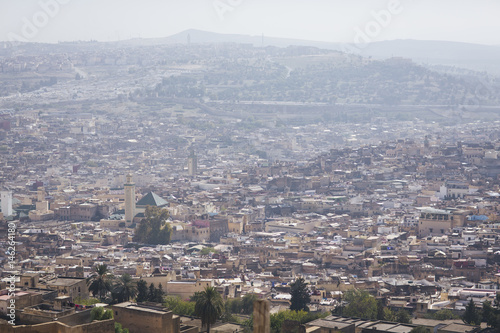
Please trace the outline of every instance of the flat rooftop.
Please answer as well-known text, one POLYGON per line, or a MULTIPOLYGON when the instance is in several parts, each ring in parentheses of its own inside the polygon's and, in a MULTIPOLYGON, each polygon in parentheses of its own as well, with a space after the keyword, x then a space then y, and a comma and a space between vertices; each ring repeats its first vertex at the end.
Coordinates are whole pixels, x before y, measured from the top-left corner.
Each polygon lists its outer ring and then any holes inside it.
POLYGON ((169 310, 165 309, 156 308, 145 305, 139 305, 135 303, 129 302, 126 302, 122 303, 113 305, 113 307, 121 308, 125 308, 131 310, 139 311, 158 314, 160 315, 164 315, 166 313, 170 312, 169 310))

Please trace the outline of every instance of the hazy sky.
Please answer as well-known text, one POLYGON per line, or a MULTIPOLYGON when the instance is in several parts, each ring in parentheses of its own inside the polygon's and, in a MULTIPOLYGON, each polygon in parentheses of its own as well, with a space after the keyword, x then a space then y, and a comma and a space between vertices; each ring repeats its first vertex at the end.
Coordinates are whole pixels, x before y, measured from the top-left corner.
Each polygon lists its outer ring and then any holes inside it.
POLYGON ((500 1, 496 0, 293 0, 95 0, 0 0, 0 40, 14 39, 41 42, 50 42, 91 39, 104 41, 142 37, 165 37, 190 28, 223 33, 234 33, 275 37, 283 37, 333 42, 340 42, 371 41, 401 39, 446 40, 500 45, 500 1))

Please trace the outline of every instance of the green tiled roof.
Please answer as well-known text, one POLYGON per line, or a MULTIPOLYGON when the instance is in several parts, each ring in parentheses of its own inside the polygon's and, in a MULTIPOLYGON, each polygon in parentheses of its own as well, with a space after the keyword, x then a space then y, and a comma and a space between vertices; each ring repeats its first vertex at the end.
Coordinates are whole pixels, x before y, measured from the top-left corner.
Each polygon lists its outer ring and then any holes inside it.
POLYGON ((147 194, 136 203, 136 206, 156 206, 161 207, 169 204, 168 203, 168 202, 153 192, 150 192, 147 194))

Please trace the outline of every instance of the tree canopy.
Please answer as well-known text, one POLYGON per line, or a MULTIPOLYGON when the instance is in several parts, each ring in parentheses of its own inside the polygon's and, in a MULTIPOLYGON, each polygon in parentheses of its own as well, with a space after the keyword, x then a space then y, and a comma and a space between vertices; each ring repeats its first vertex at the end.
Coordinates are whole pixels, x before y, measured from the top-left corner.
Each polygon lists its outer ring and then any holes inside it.
POLYGON ((136 285, 137 290, 137 294, 136 301, 139 302, 144 302, 148 300, 148 289, 147 282, 144 280, 140 279, 137 283, 137 287, 136 285))
MULTIPOLYGON (((304 324, 319 318, 324 318, 328 316, 331 312, 320 312, 314 313, 301 310, 297 311, 289 310, 279 311, 278 313, 274 313, 270 315, 270 329, 271 333, 282 333, 283 329, 284 322, 288 320, 299 322, 300 324, 304 324)), ((253 331, 253 315, 251 315, 250 318, 243 323, 245 327, 245 332, 249 331, 253 331)))
POLYGON ((457 319, 461 318, 459 316, 455 314, 449 309, 442 309, 434 313, 428 313, 423 317, 425 318, 439 320, 457 319))
POLYGON ((159 244, 164 245, 169 244, 171 237, 172 230, 170 224, 166 222, 170 214, 167 210, 160 207, 152 206, 146 206, 145 217, 136 228, 133 240, 137 242, 149 244, 159 244))
POLYGON ((377 315, 378 311, 376 299, 366 291, 360 290, 350 290, 345 293, 343 298, 348 304, 343 310, 343 315, 349 317, 355 317, 372 320, 377 319, 377 315))
POLYGON ((475 325, 480 325, 481 321, 481 317, 480 313, 476 307, 472 297, 466 307, 465 312, 462 318, 463 321, 468 324, 475 325))
POLYGON ((409 332, 412 333, 430 333, 430 330, 423 326, 418 326, 414 328, 409 332))
POLYGON ((290 284, 291 290, 290 288, 291 300, 290 310, 300 311, 299 310, 309 311, 308 305, 310 302, 310 296, 309 291, 307 287, 307 284, 303 278, 298 278, 296 281, 290 284))
POLYGON ((250 293, 238 298, 230 299, 226 300, 225 306, 230 313, 239 314, 253 314, 253 302, 258 299, 257 294, 250 293))
POLYGON ((87 281, 88 288, 94 297, 98 295, 100 301, 104 301, 108 292, 110 292, 112 288, 112 284, 113 276, 105 263, 101 265, 94 266, 94 274, 90 276, 87 281))
POLYGON ((91 318, 92 322, 94 320, 100 321, 103 320, 112 319, 113 317, 113 311, 110 309, 106 309, 106 310, 102 307, 93 307, 91 311, 91 318))
POLYGON ((224 310, 224 304, 223 300, 221 296, 214 287, 207 286, 202 293, 200 293, 196 300, 195 309, 195 315, 199 316, 202 322, 202 326, 207 326, 207 333, 211 332, 210 331, 210 326, 216 322, 222 315, 224 310))
POLYGON ((283 324, 284 324, 285 320, 291 320, 296 321, 302 324, 309 322, 316 319, 326 317, 329 313, 313 313, 300 310, 298 311, 288 310, 284 310, 286 311, 281 311, 270 315, 270 319, 271 333, 281 333, 283 324))
POLYGON ((128 301, 133 298, 137 295, 137 284, 132 278, 129 274, 125 273, 125 274, 116 279, 115 283, 113 287, 112 294, 113 300, 119 303, 121 302, 128 301))
POLYGON ((195 302, 193 301, 186 301, 177 296, 166 296, 164 302, 164 306, 174 313, 174 314, 187 316, 191 316, 195 315, 195 302))
POLYGON ((115 322, 115 333, 129 333, 129 330, 127 328, 123 328, 121 324, 117 322, 115 322))

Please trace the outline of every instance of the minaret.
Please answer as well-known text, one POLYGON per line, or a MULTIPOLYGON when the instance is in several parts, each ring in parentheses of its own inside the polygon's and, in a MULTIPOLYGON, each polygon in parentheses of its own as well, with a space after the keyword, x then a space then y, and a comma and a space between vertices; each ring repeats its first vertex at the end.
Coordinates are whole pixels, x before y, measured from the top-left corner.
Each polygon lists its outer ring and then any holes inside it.
POLYGON ((45 191, 44 187, 39 187, 37 190, 37 200, 38 202, 42 202, 45 201, 45 191))
POLYGON ((188 158, 188 175, 191 177, 195 177, 197 173, 197 158, 195 154, 193 149, 191 149, 191 152, 189 157, 188 158))
POLYGON ((5 219, 6 218, 13 214, 12 205, 12 192, 10 191, 2 191, 1 193, 0 191, 1 207, 1 211, 5 219))
POLYGON ((37 190, 37 200, 35 205, 37 211, 41 211, 45 212, 49 210, 49 202, 47 201, 45 196, 46 194, 44 187, 39 187, 37 190))
POLYGON ((135 185, 132 181, 132 176, 133 175, 129 174, 126 177, 126 183, 124 184, 125 200, 125 221, 127 226, 129 226, 133 221, 134 215, 135 217, 135 185))

